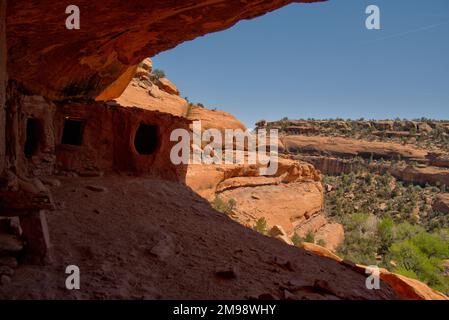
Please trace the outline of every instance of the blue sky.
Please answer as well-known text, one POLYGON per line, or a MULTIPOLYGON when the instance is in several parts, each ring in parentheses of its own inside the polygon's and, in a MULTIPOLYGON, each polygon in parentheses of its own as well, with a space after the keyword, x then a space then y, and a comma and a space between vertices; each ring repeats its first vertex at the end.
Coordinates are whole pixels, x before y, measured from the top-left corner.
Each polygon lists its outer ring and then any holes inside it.
POLYGON ((153 58, 155 68, 163 69, 168 76, 191 102, 200 102, 210 108, 217 108, 233 113, 250 128, 259 119, 276 120, 286 116, 290 118, 358 118, 363 117, 373 119, 396 118, 415 118, 423 116, 440 119, 449 119, 449 0, 330 0, 329 2, 313 4, 292 4, 279 10, 253 20, 240 22, 230 29, 205 36, 178 46, 153 58), (371 4, 377 5, 381 12, 381 30, 366 30, 365 25, 365 8, 371 4))

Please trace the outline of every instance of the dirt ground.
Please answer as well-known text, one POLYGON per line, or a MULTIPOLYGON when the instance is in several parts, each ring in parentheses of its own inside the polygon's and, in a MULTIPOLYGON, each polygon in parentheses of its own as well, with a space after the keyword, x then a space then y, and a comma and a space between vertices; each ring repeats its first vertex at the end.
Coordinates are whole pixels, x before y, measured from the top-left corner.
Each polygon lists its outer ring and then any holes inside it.
POLYGON ((0 287, 0 299, 244 299, 271 296, 275 298, 306 299, 395 299, 395 294, 387 284, 381 283, 381 290, 366 290, 364 276, 337 262, 311 253, 262 235, 235 222, 225 215, 214 211, 207 202, 182 184, 165 181, 123 176, 109 176, 98 178, 59 178, 61 186, 51 189, 58 209, 47 214, 52 246, 52 263, 44 267, 21 264, 12 278, 12 282, 0 287), (81 289, 72 291, 65 289, 65 268, 69 265, 76 265, 80 268, 81 289))

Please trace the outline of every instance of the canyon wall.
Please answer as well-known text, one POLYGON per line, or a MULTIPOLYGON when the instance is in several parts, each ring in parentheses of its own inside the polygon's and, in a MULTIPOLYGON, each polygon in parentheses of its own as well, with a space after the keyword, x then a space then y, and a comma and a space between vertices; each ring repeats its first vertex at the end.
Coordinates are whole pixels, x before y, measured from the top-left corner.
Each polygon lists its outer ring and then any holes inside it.
POLYGON ((429 153, 425 150, 396 143, 389 143, 373 141, 366 141, 348 138, 315 136, 291 135, 280 138, 287 149, 290 153, 296 154, 300 153, 319 156, 322 155, 350 159, 358 156, 364 158, 383 159, 387 160, 392 159, 401 159, 423 163, 427 162, 426 156, 429 153))
POLYGON ((5 22, 6 16, 6 0, 0 0, 0 176, 4 170, 5 164, 5 105, 6 83, 7 76, 6 73, 6 26, 5 22))

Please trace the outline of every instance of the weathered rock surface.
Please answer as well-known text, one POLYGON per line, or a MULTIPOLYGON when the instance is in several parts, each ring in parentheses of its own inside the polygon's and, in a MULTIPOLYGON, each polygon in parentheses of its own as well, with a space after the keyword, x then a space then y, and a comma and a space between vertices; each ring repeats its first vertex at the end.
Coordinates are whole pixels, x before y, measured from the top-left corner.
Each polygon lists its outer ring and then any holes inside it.
POLYGON ((382 280, 389 284, 402 299, 413 300, 449 300, 449 298, 443 294, 432 289, 425 284, 417 280, 413 279, 397 274, 389 272, 385 269, 381 269, 381 273, 380 275, 382 280))
POLYGON ((148 80, 153 68, 153 63, 151 59, 152 58, 146 58, 139 64, 136 70, 134 77, 141 80, 148 80))
POLYGON ((188 108, 188 102, 179 96, 170 94, 161 90, 156 85, 150 85, 147 87, 142 87, 140 82, 133 80, 120 97, 116 99, 119 104, 126 107, 133 107, 137 106, 140 108, 150 110, 156 110, 162 112, 166 112, 178 116, 185 116, 188 108))
POLYGON ((323 257, 326 257, 334 260, 339 262, 343 261, 343 260, 328 249, 313 243, 304 242, 299 246, 303 249, 323 257))
POLYGON ((344 230, 340 224, 329 222, 322 211, 323 207, 323 191, 319 174, 311 165, 301 162, 280 158, 279 169, 275 176, 259 176, 259 166, 249 165, 189 165, 186 180, 187 185, 210 201, 217 195, 225 202, 233 200, 237 203, 232 214, 232 218, 249 227, 253 227, 257 220, 264 218, 269 228, 280 227, 285 234, 280 235, 282 241, 291 244, 290 238, 295 232, 303 238, 310 231, 316 234, 316 240, 324 240, 327 249, 334 250, 344 241, 344 230))
MULTIPOLYGON (((113 0, 105 2, 97 2, 81 0, 76 3, 81 12, 81 30, 67 30, 65 26, 67 3, 43 0, 38 2, 26 1, 8 1, 7 28, 8 60, 8 70, 10 78, 17 81, 35 94, 58 100, 78 97, 94 98, 100 95, 105 100, 116 98, 127 85, 134 74, 137 66, 143 59, 174 47, 183 42, 208 33, 226 29, 243 19, 253 18, 281 7, 293 1, 289 0, 265 0, 256 2, 232 0, 206 1, 173 1, 159 0, 153 1, 139 0, 128 2, 113 0), (110 92, 102 94, 105 90, 110 92), (116 87, 112 90, 110 86, 116 87)), ((303 0, 295 2, 315 2, 315 0, 303 0)))
POLYGON ((179 91, 178 89, 169 79, 165 78, 160 78, 156 83, 159 88, 163 91, 169 93, 167 94, 175 95, 179 95, 179 91))
POLYGON ((212 110, 200 107, 193 105, 189 111, 187 117, 191 120, 201 120, 201 129, 204 131, 213 128, 220 130, 223 134, 225 129, 232 129, 234 130, 239 129, 245 132, 246 128, 245 125, 236 118, 236 117, 229 113, 221 110, 212 110))
POLYGON ((258 219, 265 218, 269 226, 278 225, 282 226, 288 235, 292 234, 296 228, 306 221, 313 215, 322 210, 323 204, 323 199, 321 183, 317 182, 301 182, 293 183, 252 187, 243 187, 225 191, 219 194, 224 200, 233 199, 237 202, 235 212, 239 221, 248 226, 253 226, 258 219), (259 200, 253 199, 255 195, 259 200))
POLYGON ((444 154, 440 153, 429 153, 427 157, 429 160, 429 165, 434 166, 440 167, 444 167, 449 168, 449 155, 444 154))
POLYGON ((6 39, 6 1, 1 1, 0 4, 0 174, 2 174, 5 168, 5 154, 6 144, 4 143, 6 134, 5 130, 6 126, 6 115, 5 108, 6 94, 7 74, 6 72, 7 68, 6 39))
POLYGON ((423 186, 427 184, 444 186, 443 185, 449 186, 449 168, 432 167, 432 166, 417 167, 408 166, 404 168, 398 168, 388 169, 384 168, 384 170, 388 170, 394 177, 407 183, 419 184, 423 186))
POLYGON ((199 194, 208 200, 212 200, 216 192, 247 186, 256 187, 254 186, 277 185, 283 182, 298 182, 309 181, 318 182, 320 179, 320 174, 315 170, 313 166, 307 163, 288 159, 279 158, 278 168, 276 175, 267 177, 260 176, 260 170, 261 164, 255 165, 249 165, 245 159, 245 164, 239 165, 235 164, 211 165, 189 165, 187 169, 186 180, 186 184, 199 194))
POLYGON ((294 232, 299 236, 304 239, 311 232, 314 236, 314 240, 317 242, 321 240, 324 241, 323 247, 331 251, 336 251, 339 245, 343 243, 345 236, 344 229, 341 224, 329 221, 324 212, 318 210, 318 212, 301 223, 296 226, 294 232))
POLYGON ((275 225, 270 230, 268 234, 272 237, 279 240, 284 242, 285 243, 290 245, 294 245, 292 241, 282 227, 283 226, 275 225))

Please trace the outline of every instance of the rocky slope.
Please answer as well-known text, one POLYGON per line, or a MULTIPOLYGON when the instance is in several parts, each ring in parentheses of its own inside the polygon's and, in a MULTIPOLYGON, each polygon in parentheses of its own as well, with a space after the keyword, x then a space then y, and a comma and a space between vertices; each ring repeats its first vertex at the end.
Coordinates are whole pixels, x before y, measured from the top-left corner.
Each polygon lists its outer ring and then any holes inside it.
POLYGON ((285 244, 273 238, 266 237, 235 222, 227 216, 212 209, 209 203, 181 184, 142 178, 129 178, 121 176, 98 178, 60 179, 62 185, 52 190, 58 209, 47 216, 53 248, 53 264, 44 267, 24 265, 17 269, 12 282, 1 287, 0 298, 33 299, 43 298, 54 299, 186 299, 240 299, 272 297, 278 299, 395 299, 400 297, 383 281, 380 290, 367 290, 365 286, 365 275, 337 262, 285 244), (65 289, 65 267, 70 264, 79 265, 81 272, 81 290, 70 291, 65 289))
MULTIPOLYGON (((320 177, 313 167, 308 164, 285 159, 281 159, 277 176, 271 177, 260 176, 258 166, 242 165, 192 165, 188 167, 186 182, 194 191, 211 201, 217 196, 225 202, 235 201, 235 207, 230 214, 233 219, 249 227, 253 227, 258 219, 263 218, 267 220, 269 226, 279 225, 286 231, 287 235, 291 237, 295 231, 305 228, 305 224, 311 217, 323 215, 323 194, 320 177)), ((324 219, 315 227, 318 229, 326 225, 328 220, 324 219)))
POLYGON ((121 106, 130 107, 138 106, 140 108, 150 110, 155 110, 172 114, 176 116, 184 116, 187 114, 188 106, 188 102, 179 96, 179 92, 175 85, 167 86, 158 85, 161 81, 166 82, 170 80, 166 79, 160 79, 154 83, 149 78, 152 71, 152 60, 147 58, 140 64, 131 81, 123 92, 114 102, 121 106))

